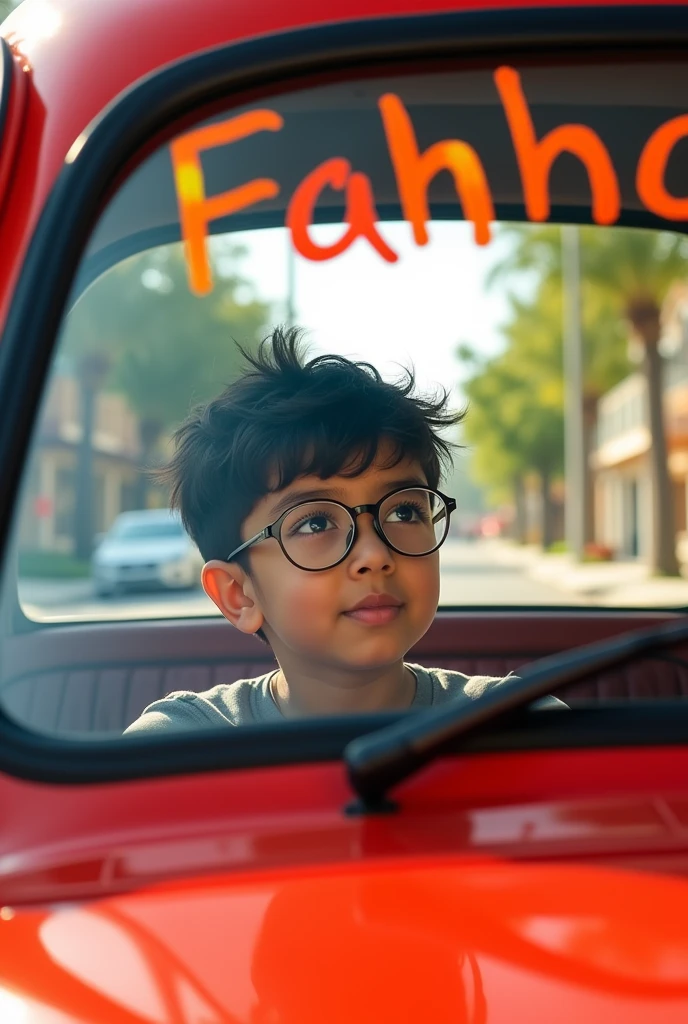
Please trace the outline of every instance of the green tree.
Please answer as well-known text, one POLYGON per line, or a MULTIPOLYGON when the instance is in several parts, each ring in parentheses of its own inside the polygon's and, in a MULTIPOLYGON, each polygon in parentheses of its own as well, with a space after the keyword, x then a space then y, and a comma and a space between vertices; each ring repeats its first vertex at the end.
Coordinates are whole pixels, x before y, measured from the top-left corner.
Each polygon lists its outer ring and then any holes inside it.
POLYGON ((252 296, 250 287, 238 271, 243 251, 228 244, 220 254, 215 267, 217 286, 211 295, 201 300, 189 292, 181 246, 171 246, 134 256, 108 271, 86 291, 67 318, 60 355, 70 362, 80 383, 83 433, 77 476, 77 552, 83 557, 89 553, 93 534, 93 458, 92 437, 95 394, 106 388, 122 392, 138 416, 142 448, 139 503, 144 506, 147 487, 146 470, 156 465, 158 442, 183 419, 193 405, 211 399, 235 376, 241 363, 237 343, 252 350, 265 332, 270 308, 252 296))
POLYGON ((20 4, 21 0, 0 0, 0 22, 4 21, 15 8, 20 4))
MULTIPOLYGON (((494 268, 487 282, 509 281, 514 273, 536 273, 533 296, 527 301, 512 295, 509 300, 510 312, 502 329, 506 350, 494 359, 481 363, 468 345, 459 351, 459 357, 472 363, 472 376, 465 388, 470 404, 466 428, 466 437, 476 445, 475 468, 481 482, 492 485, 494 498, 508 493, 516 506, 516 534, 522 540, 525 532, 523 505, 524 478, 535 471, 541 485, 543 520, 540 531, 545 545, 552 539, 551 483, 563 470, 564 385, 563 372, 563 311, 559 228, 548 226, 537 228, 529 225, 504 228, 503 233, 512 239, 511 254, 494 268)), ((606 290, 585 281, 582 320, 585 373, 585 401, 588 437, 592 436, 597 398, 628 373, 625 332, 606 290)))
POLYGON ((472 359, 474 373, 464 386, 469 403, 469 411, 465 424, 465 439, 476 447, 475 470, 480 480, 498 490, 510 489, 517 509, 517 535, 524 540, 523 487, 525 475, 535 472, 540 480, 542 513, 541 530, 542 543, 546 548, 554 539, 553 509, 551 487, 553 481, 562 471, 563 451, 562 378, 556 345, 552 346, 547 304, 526 303, 511 297, 511 317, 503 330, 507 344, 503 354, 482 363, 470 350, 459 350, 460 357, 472 359))
POLYGON ((245 301, 239 301, 250 289, 237 270, 242 250, 232 249, 233 269, 222 278, 214 293, 208 298, 197 298, 189 292, 182 252, 177 248, 162 251, 154 256, 136 258, 126 270, 128 299, 122 315, 138 326, 144 327, 145 344, 131 341, 133 334, 121 345, 121 353, 111 376, 111 385, 125 393, 145 428, 148 439, 147 455, 152 455, 154 445, 165 432, 177 425, 193 405, 210 399, 235 377, 241 360, 237 342, 244 348, 253 349, 265 332, 269 317, 269 306, 246 294, 245 301))
MULTIPOLYGON (((581 250, 584 254, 583 278, 581 285, 581 308, 585 398, 595 401, 628 374, 627 335, 623 319, 619 315, 619 305, 616 295, 588 272, 588 254, 598 242, 600 228, 581 228, 581 250)), ((535 272, 537 276, 534 302, 548 322, 547 326, 560 367, 563 338, 563 293, 561 232, 558 226, 507 225, 500 233, 512 242, 511 253, 496 265, 488 277, 488 285, 508 281, 513 273, 535 272)))
MULTIPOLYGON (((679 572, 675 548, 676 535, 662 406, 662 370, 659 350, 661 305, 672 282, 686 274, 686 243, 681 237, 669 233, 632 229, 585 227, 581 229, 581 268, 584 288, 595 296, 611 334, 607 336, 592 335, 593 347, 586 345, 587 378, 590 383, 590 395, 595 398, 615 381, 617 355, 612 355, 612 366, 607 365, 605 349, 611 338, 622 336, 629 331, 642 347, 644 373, 646 381, 651 439, 650 463, 653 507, 653 541, 650 563, 656 572, 674 576, 679 572)), ((513 226, 505 229, 515 242, 511 254, 495 271, 493 277, 516 271, 535 271, 542 280, 549 280, 554 284, 561 282, 561 248, 556 227, 544 226, 537 229, 513 226)), ((583 310, 585 314, 588 297, 583 291, 583 310)))
POLYGON ((513 410, 514 384, 520 388, 520 381, 513 382, 499 359, 481 362, 473 349, 466 345, 459 348, 459 358, 471 367, 473 376, 463 385, 468 402, 468 413, 463 425, 463 439, 472 449, 471 472, 477 483, 484 487, 490 500, 497 503, 512 497, 516 508, 516 533, 518 541, 525 542, 526 530, 524 499, 524 477, 528 470, 525 454, 509 413, 513 410), (508 389, 512 399, 510 407, 506 409, 501 400, 508 389))

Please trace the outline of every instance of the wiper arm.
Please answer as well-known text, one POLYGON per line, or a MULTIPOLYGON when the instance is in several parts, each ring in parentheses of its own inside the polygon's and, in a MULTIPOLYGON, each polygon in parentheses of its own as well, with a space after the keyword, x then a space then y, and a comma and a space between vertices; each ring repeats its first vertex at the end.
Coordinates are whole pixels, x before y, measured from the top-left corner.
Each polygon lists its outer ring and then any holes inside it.
POLYGON ((389 790, 440 755, 449 742, 500 715, 523 706, 555 689, 577 681, 592 673, 617 666, 638 657, 688 641, 688 618, 623 634, 608 640, 599 641, 539 660, 516 677, 508 678, 476 699, 451 703, 427 711, 420 715, 412 714, 389 726, 351 741, 345 749, 343 755, 351 786, 360 799, 360 810, 378 811, 390 808, 386 795, 389 790))

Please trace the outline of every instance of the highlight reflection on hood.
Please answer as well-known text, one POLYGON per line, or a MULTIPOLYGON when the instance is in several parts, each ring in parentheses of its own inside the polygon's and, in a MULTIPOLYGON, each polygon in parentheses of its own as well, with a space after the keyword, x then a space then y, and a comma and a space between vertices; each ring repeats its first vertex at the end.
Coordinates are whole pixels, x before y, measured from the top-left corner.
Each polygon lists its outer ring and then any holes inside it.
POLYGON ((285 876, 245 881, 223 877, 159 887, 86 905, 45 912, 18 910, 15 916, 0 922, 0 981, 26 1009, 21 1024, 51 1024, 60 1019, 163 1024, 322 1024, 406 1024, 496 1024, 524 1020, 624 1019, 629 1024, 685 1021, 688 1010, 688 883, 679 878, 576 865, 524 864, 485 860, 476 864, 326 869, 316 877, 285 876))

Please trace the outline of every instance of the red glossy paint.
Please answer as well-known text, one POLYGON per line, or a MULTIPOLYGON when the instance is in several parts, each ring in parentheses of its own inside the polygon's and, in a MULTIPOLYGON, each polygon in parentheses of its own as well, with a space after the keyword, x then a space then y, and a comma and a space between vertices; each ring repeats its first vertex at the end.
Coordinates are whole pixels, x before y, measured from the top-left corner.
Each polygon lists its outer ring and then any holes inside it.
MULTIPOLYGON (((400 813, 364 819, 343 813, 351 796, 340 764, 214 774, 85 787, 59 787, 0 777, 0 1023, 42 1024, 73 1022, 290 1024, 502 1022, 684 1022, 688 1009, 688 749, 529 752, 445 759, 399 788, 400 813)), ((508 7, 522 4, 445 0, 376 0, 249 4, 216 0, 27 0, 2 28, 12 46, 22 87, 15 90, 0 161, 0 182, 8 183, 1 209, 0 309, 6 308, 28 239, 65 155, 81 130, 127 85, 163 64, 222 42, 319 22, 469 7, 508 7)))
POLYGON ((219 773, 105 785, 57 787, 2 778, 0 789, 0 905, 104 896, 194 873, 264 871, 286 866, 308 869, 322 863, 343 864, 408 856, 471 858, 488 852, 512 859, 540 859, 556 855, 612 858, 669 856, 688 859, 688 749, 662 749, 509 753, 445 759, 399 787, 400 813, 362 818, 344 812, 352 797, 340 764, 219 773))
POLYGON ((680 1021, 688 1010, 688 750, 670 749, 506 754, 446 760, 400 788, 401 814, 366 819, 341 813, 350 795, 339 765, 221 774, 88 788, 37 786, 3 779, 1 799, 0 911, 0 1018, 46 1024, 58 1021, 233 1021, 238 1022, 451 1021, 680 1021))
POLYGON ((598 866, 512 864, 493 857, 463 864, 422 863, 359 865, 344 873, 319 869, 306 876, 283 870, 268 877, 237 880, 215 877, 161 890, 153 889, 81 907, 23 910, 0 924, 1 977, 10 979, 9 997, 0 987, 0 1007, 24 1006, 31 1024, 49 1024, 53 1007, 70 1019, 106 1023, 142 1021, 253 1024, 378 1024, 416 1022, 511 1024, 517 1022, 623 1021, 629 1024, 684 1022, 688 1011, 688 886, 684 880, 598 866), (662 912, 671 903, 674 915, 662 912))

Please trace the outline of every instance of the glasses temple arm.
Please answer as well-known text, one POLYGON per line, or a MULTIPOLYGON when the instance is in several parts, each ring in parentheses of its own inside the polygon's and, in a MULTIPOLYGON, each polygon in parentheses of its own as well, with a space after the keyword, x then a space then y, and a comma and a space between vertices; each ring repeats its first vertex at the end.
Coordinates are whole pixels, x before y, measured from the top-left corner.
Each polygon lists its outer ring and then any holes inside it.
POLYGON ((242 544, 231 552, 226 558, 226 562, 230 562, 235 559, 237 555, 259 541, 267 538, 270 534, 270 527, 267 527, 253 537, 242 544))
POLYGON ((445 515, 448 517, 456 508, 456 503, 454 499, 449 499, 445 501, 445 508, 441 510, 434 516, 432 520, 433 524, 435 524, 445 515))

